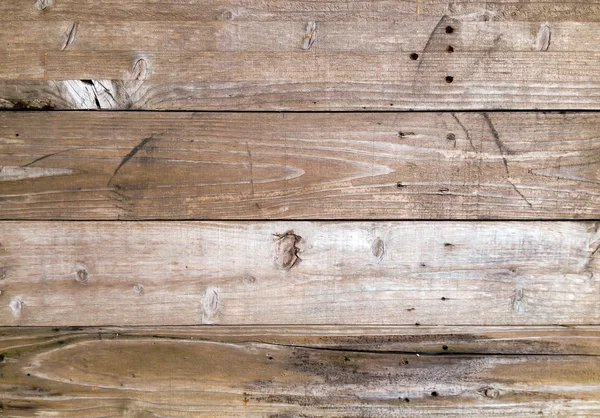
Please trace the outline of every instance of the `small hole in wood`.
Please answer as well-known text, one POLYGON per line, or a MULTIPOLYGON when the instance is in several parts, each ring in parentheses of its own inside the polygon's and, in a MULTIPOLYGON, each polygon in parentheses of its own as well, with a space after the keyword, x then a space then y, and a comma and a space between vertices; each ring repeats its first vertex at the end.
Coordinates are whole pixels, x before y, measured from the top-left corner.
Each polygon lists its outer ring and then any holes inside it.
POLYGON ((448 53, 453 53, 454 51, 454 50, 453 46, 449 45, 448 45, 446 50, 447 50, 448 53))
POLYGON ((441 300, 444 301, 448 300, 449 299, 445 297, 441 297, 441 300))
POLYGON ((446 138, 449 141, 455 141, 456 139, 456 137, 454 133, 449 133, 446 138))
POLYGON ((446 75, 445 80, 448 83, 452 83, 453 81, 453 77, 451 76, 447 76, 446 75))
POLYGON ((398 188, 402 188, 407 187, 401 183, 403 182, 397 182, 396 187, 398 188))
POLYGON ((438 392, 436 391, 432 391, 431 394, 432 397, 436 397, 439 396, 438 392))
POLYGON ((454 32, 454 28, 452 26, 448 26, 445 28, 445 32, 449 34, 453 33, 454 32))
POLYGON ((446 351, 448 350, 448 346, 447 345, 443 345, 442 348, 445 352, 446 351))
POLYGON ((410 55, 410 59, 414 61, 416 61, 419 57, 420 56, 416 53, 411 53, 410 55))
POLYGON ((17 137, 19 137, 19 134, 17 133, 14 135, 17 137))

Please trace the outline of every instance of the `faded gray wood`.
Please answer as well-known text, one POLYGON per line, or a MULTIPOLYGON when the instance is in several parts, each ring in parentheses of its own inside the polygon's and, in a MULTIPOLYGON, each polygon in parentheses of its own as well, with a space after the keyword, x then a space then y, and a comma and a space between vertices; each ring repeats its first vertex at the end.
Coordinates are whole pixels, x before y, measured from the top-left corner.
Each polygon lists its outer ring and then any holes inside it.
POLYGON ((600 117, 593 113, 428 113, 302 114, 172 113, 30 113, 0 112, 0 219, 279 219, 283 218, 342 219, 551 219, 600 218, 600 117))
POLYGON ((475 324, 484 325, 523 324, 595 324, 600 318, 598 271, 599 223, 587 222, 195 222, 1 222, 0 227, 0 264, 2 268, 0 325, 73 326, 101 325, 280 324, 475 324))
POLYGON ((357 417, 470 416, 596 416, 600 411, 598 376, 600 371, 598 327, 292 327, 246 327, 115 328, 47 329, 4 328, 0 330, 2 413, 9 416, 58 415, 62 417, 147 416, 346 416, 357 417))
POLYGON ((404 2, 282 2, 237 1, 143 2, 39 1, 7 0, 0 5, 2 55, 0 61, 0 107, 8 108, 101 109, 311 110, 420 109, 599 109, 600 86, 596 42, 600 19, 600 4, 596 2, 577 3, 559 2, 499 3, 430 1, 404 2))

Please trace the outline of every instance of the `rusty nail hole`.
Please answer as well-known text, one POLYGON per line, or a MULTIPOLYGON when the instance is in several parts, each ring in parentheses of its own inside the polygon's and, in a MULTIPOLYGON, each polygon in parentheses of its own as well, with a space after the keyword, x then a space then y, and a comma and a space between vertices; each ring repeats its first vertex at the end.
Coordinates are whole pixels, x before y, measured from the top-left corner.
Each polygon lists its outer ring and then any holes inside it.
POLYGON ((447 76, 446 75, 445 80, 448 83, 452 83, 453 81, 453 77, 451 76, 447 76))
POLYGON ((449 141, 455 141, 456 139, 456 137, 454 133, 449 133, 446 138, 449 141))
POLYGON ((453 33, 454 32, 454 28, 452 26, 448 26, 445 28, 445 32, 449 34, 453 33))
POLYGON ((445 352, 446 351, 448 350, 448 346, 447 345, 443 345, 442 348, 445 352))
POLYGON ((436 397, 439 396, 438 392, 436 391, 432 391, 431 394, 432 397, 436 397))
POLYGON ((453 46, 449 45, 448 45, 446 50, 447 50, 448 53, 453 53, 454 51, 454 50, 453 46))
POLYGON ((410 55, 410 59, 414 61, 416 61, 419 57, 420 56, 416 53, 411 53, 410 55))

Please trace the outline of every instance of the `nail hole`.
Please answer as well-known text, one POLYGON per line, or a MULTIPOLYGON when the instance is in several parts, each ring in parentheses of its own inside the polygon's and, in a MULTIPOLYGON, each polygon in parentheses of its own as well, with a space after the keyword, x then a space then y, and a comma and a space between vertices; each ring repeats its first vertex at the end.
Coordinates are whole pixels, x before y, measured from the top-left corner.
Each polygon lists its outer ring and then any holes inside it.
POLYGON ((411 399, 407 398, 402 399, 405 400, 403 401, 407 403, 411 401, 409 400, 411 399))
POLYGON ((410 55, 410 59, 414 61, 418 59, 419 57, 420 56, 416 53, 411 53, 410 55))
POLYGON ((437 397, 439 395, 437 391, 433 391, 432 393, 431 391, 431 396, 433 397, 437 397))
POLYGON ((449 45, 448 45, 446 50, 447 50, 448 53, 453 53, 454 51, 454 50, 453 46, 449 45))
POLYGON ((446 351, 448 350, 448 346, 447 345, 443 345, 442 348, 445 352, 446 351))
POLYGON ((17 137, 19 137, 19 134, 17 133, 14 135, 17 137))
POLYGON ((398 188, 402 188, 407 187, 401 183, 403 182, 397 182, 396 187, 398 188))
POLYGON ((452 83, 453 81, 453 77, 451 76, 447 76, 446 75, 445 80, 448 83, 452 83))
POLYGON ((449 133, 446 138, 447 138, 448 141, 455 141, 456 139, 456 138, 455 134, 451 133, 449 133))
POLYGON ((405 359, 403 360, 402 360, 401 364, 406 365, 410 364, 409 363, 409 361, 405 359))
POLYGON ((445 297, 441 297, 441 300, 444 301, 448 300, 449 299, 445 297))
POLYGON ((445 28, 445 32, 449 34, 453 33, 454 32, 454 28, 452 26, 448 26, 445 28))

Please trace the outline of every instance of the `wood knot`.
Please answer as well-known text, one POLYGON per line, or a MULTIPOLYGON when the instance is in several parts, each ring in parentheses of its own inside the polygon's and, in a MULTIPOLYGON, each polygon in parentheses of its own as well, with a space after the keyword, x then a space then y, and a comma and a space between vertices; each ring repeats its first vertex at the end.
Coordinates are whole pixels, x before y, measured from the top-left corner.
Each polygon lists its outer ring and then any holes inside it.
POLYGON ((380 261, 381 261, 385 253, 385 245, 382 239, 380 238, 376 238, 372 244, 371 246, 371 250, 374 257, 380 261))
POLYGON ((540 26, 536 39, 535 46, 536 50, 544 52, 548 50, 550 45, 551 37, 551 32, 549 24, 543 22, 540 26))
POLYGON ((38 10, 43 11, 47 10, 48 9, 53 6, 54 2, 54 0, 38 0, 35 2, 35 6, 38 10))
POLYGON ((146 79, 149 71, 148 66, 147 60, 141 58, 136 60, 132 67, 130 76, 130 80, 135 81, 142 81, 146 79))
POLYGON ((9 304, 9 308, 10 308, 14 317, 19 317, 21 314, 22 310, 24 306, 24 303, 20 297, 16 297, 11 300, 9 304))
POLYGON ((498 398, 500 394, 498 390, 494 388, 490 387, 485 387, 478 390, 479 393, 486 398, 490 399, 494 399, 498 398))
POLYGON ((77 272, 76 276, 76 280, 80 283, 82 284, 86 284, 87 283, 89 279, 89 275, 86 269, 79 269, 77 272))
POLYGON ((291 230, 283 234, 275 234, 276 239, 275 258, 275 264, 278 269, 283 270, 289 270, 300 262, 302 260, 297 256, 300 250, 296 245, 303 240, 291 230))
POLYGON ((222 20, 231 21, 235 20, 236 16, 237 18, 237 13, 234 11, 229 9, 224 11, 221 14, 221 18, 222 20))
POLYGON ((243 277, 243 282, 246 284, 252 284, 256 282, 256 278, 250 274, 246 273, 243 277))
POLYGON ((201 320, 203 324, 214 324, 216 321, 216 317, 219 313, 220 302, 219 289, 215 287, 209 287, 205 292, 201 302, 201 320))
POLYGON ((317 22, 311 21, 306 24, 305 33, 303 37, 302 44, 302 50, 309 50, 312 46, 316 40, 317 36, 317 22))
POLYGON ((510 299, 512 310, 515 312, 522 313, 527 311, 527 296, 522 288, 516 288, 512 295, 510 299))
POLYGON ((143 285, 139 284, 135 284, 134 283, 133 288, 134 293, 138 294, 138 295, 143 293, 144 289, 143 285))

